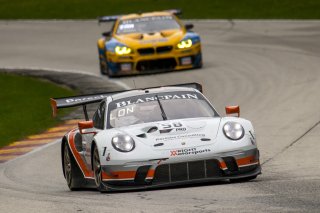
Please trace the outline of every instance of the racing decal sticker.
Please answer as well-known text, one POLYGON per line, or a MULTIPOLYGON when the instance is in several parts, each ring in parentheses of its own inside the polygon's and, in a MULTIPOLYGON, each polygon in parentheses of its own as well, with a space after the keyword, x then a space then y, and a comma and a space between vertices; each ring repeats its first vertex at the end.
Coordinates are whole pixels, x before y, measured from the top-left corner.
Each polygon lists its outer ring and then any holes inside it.
POLYGON ((199 133, 191 133, 193 134, 180 135, 168 136, 166 137, 156 138, 156 141, 161 141, 174 140, 188 138, 201 138, 205 137, 205 134, 199 133))
MULTIPOLYGON (((117 109, 118 108, 126 106, 131 105, 148 102, 155 101, 157 101, 157 97, 153 96, 141 96, 133 97, 130 99, 126 99, 122 101, 118 102, 115 103, 117 109)), ((201 99, 203 98, 199 97, 197 93, 176 93, 178 94, 158 95, 159 100, 165 100, 182 99, 201 99)))
POLYGON ((185 148, 187 149, 182 149, 170 150, 170 156, 173 157, 179 156, 194 155, 210 152, 211 150, 208 148, 203 149, 193 148, 185 148))
POLYGON ((123 24, 119 25, 119 29, 121 30, 134 29, 134 24, 133 24, 127 23, 129 24, 123 24))
POLYGON ((159 38, 159 39, 145 40, 140 41, 139 43, 141 44, 156 43, 166 42, 169 40, 166 38, 159 38))
POLYGON ((110 153, 108 153, 106 159, 106 161, 110 161, 111 160, 110 155, 110 153))

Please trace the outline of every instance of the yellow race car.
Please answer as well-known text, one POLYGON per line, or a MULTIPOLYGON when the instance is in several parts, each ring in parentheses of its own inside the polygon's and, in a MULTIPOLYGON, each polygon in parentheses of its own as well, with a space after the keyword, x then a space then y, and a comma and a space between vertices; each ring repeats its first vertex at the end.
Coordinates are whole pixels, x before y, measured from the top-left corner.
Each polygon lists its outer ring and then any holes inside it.
POLYGON ((137 74, 195 68, 202 67, 202 61, 200 37, 197 33, 190 31, 193 27, 193 24, 189 24, 183 25, 177 17, 181 12, 178 10, 169 10, 167 11, 155 12, 114 16, 104 16, 99 18, 99 22, 114 22, 111 31, 102 33, 103 37, 98 40, 98 45, 100 68, 101 73, 111 77, 115 76, 137 74))

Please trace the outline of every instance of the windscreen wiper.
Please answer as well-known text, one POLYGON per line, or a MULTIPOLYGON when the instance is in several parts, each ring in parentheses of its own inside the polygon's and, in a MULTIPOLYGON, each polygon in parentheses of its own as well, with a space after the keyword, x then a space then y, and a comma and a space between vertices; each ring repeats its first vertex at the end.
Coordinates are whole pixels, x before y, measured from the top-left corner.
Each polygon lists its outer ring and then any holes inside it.
POLYGON ((157 99, 157 101, 161 110, 161 115, 163 119, 163 120, 167 120, 167 117, 165 113, 162 105, 158 97, 158 95, 155 95, 155 96, 157 99))

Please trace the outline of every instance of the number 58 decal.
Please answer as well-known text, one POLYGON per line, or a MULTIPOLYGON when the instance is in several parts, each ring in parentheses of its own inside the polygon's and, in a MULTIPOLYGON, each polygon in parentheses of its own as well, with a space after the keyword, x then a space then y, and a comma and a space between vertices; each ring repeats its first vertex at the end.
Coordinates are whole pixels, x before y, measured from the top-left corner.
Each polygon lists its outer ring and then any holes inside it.
POLYGON ((173 123, 161 124, 161 125, 163 128, 164 129, 178 128, 184 126, 179 122, 175 122, 173 123))
POLYGON ((172 122, 174 123, 169 123, 161 124, 161 126, 162 126, 164 130, 169 130, 170 132, 173 128, 174 129, 178 132, 179 131, 186 131, 186 128, 184 127, 183 126, 180 122, 172 122))

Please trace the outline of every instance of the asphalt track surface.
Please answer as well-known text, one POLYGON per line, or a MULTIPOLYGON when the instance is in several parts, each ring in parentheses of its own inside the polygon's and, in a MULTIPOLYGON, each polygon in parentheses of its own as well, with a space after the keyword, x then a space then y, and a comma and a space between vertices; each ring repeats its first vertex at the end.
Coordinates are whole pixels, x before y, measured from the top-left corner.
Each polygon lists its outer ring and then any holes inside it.
MULTIPOLYGON (((94 190, 70 192, 62 175, 60 161, 59 143, 55 143, 17 159, 0 165, 0 212, 222 212, 320 212, 320 206, 320 75, 320 21, 198 21, 193 21, 196 30, 202 37, 204 64, 203 69, 116 79, 116 81, 133 88, 133 81, 140 87, 190 82, 195 81, 203 84, 205 94, 214 104, 219 112, 223 115, 225 105, 237 104, 241 105, 241 116, 252 121, 255 127, 261 154, 263 174, 254 181, 245 183, 231 184, 226 182, 166 189, 120 193, 109 193, 101 194, 94 190)), ((96 44, 96 40, 105 27, 99 26, 93 21, 40 22, 0 22, 0 67, 23 68, 44 68, 71 71, 81 71, 99 75, 96 44)))

